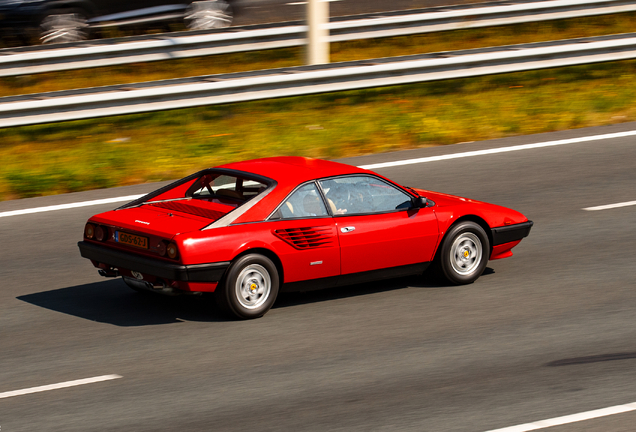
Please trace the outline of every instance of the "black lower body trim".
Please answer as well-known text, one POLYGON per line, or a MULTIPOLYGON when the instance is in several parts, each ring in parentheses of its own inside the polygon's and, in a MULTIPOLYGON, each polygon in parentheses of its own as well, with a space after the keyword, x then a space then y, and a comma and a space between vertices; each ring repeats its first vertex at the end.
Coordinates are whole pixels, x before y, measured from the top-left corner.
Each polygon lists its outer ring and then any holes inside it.
POLYGON ((493 246, 520 240, 528 236, 533 224, 532 220, 527 222, 500 227, 492 228, 493 246))
POLYGON ((202 282, 219 282, 229 266, 231 262, 222 262, 188 265, 175 264, 147 257, 112 249, 84 241, 80 241, 78 245, 82 257, 117 268, 132 270, 162 278, 177 281, 202 282))
POLYGON ((307 291, 355 284, 399 277, 421 274, 426 270, 430 263, 426 262, 382 269, 350 274, 329 277, 289 283, 283 285, 281 290, 282 292, 301 291, 307 291))

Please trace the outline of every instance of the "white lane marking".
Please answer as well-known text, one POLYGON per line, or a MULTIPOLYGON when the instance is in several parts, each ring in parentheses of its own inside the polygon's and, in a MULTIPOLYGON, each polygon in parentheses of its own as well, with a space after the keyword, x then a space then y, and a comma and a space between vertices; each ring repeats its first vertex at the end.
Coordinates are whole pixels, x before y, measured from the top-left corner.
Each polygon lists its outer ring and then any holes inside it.
MULTIPOLYGON (((636 130, 631 131, 577 138, 522 145, 485 150, 467 152, 423 158, 412 159, 359 166, 359 168, 368 169, 374 169, 430 162, 485 155, 515 151, 570 144, 600 140, 626 137, 636 135, 636 130)), ((132 196, 89 201, 59 205, 4 212, 0 212, 0 217, 4 217, 57 210, 127 201, 131 201, 143 195, 130 195, 132 196)))
POLYGON ((22 395, 58 389, 82 385, 121 378, 123 376, 111 374, 112 375, 106 375, 95 377, 64 382, 55 384, 41 386, 18 390, 0 393, 0 398, 7 398, 22 395))
POLYGON ((421 158, 411 159, 398 161, 373 164, 360 166, 360 168, 372 170, 375 169, 438 161, 494 154, 514 151, 527 150, 539 148, 593 141, 626 137, 636 135, 636 131, 623 132, 560 140, 498 148, 486 150, 472 151, 460 153, 421 158))
POLYGON ((96 200, 49 206, 18 210, 4 212, 0 212, 0 217, 5 217, 51 211, 75 208, 89 206, 114 203, 125 201, 131 201, 141 197, 144 195, 131 195, 127 196, 96 200))
POLYGON ((629 404, 621 405, 595 410, 555 418, 519 425, 494 430, 486 431, 489 432, 523 432, 541 429, 582 421, 588 420, 611 415, 623 413, 636 410, 636 403, 631 403, 629 404))
MULTIPOLYGON (((287 5, 305 5, 309 2, 303 1, 299 2, 295 2, 285 3, 287 5)), ((342 1, 344 0, 325 0, 328 2, 333 2, 342 1)))
POLYGON ((594 211, 610 209, 623 207, 636 205, 636 201, 629 201, 631 202, 627 202, 612 204, 604 205, 592 207, 584 208, 581 210, 590 211, 594 211))

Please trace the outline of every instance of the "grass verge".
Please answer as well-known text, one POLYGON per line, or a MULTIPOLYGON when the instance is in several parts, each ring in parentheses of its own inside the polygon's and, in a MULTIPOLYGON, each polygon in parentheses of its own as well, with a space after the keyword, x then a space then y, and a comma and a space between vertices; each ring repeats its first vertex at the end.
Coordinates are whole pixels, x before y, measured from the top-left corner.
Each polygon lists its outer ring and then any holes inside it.
POLYGON ((241 159, 274 155, 298 155, 329 158, 544 132, 636 120, 636 61, 620 62, 392 87, 152 113, 0 130, 0 199, 10 199, 77 191, 177 178, 201 168, 241 159))

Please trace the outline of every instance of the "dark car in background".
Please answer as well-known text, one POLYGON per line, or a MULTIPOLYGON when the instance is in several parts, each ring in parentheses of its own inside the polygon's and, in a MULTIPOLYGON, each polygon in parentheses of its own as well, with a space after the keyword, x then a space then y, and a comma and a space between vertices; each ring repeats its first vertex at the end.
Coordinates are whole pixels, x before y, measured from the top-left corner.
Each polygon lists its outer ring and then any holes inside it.
POLYGON ((126 29, 124 28, 158 27, 165 30, 172 23, 182 24, 185 28, 193 30, 203 30, 226 27, 232 24, 233 10, 229 2, 225 0, 208 0, 178 3, 178 0, 137 0, 132 2, 124 0, 0 0, 0 26, 3 41, 5 45, 72 42, 80 41, 104 33, 108 28, 126 29))

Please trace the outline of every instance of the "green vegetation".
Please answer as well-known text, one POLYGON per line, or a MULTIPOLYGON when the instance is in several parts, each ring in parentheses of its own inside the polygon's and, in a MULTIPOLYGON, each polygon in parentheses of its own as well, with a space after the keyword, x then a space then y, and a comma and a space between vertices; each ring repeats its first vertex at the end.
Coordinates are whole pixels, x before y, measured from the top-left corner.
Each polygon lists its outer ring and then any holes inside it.
MULTIPOLYGON (((567 129, 635 120, 636 61, 620 62, 356 91, 144 114, 0 130, 0 199, 13 199, 178 178, 195 170, 235 160, 272 155, 297 155, 331 158, 567 129)), ((534 31, 534 40, 548 40, 628 31, 636 19, 631 13, 622 16, 455 32, 437 35, 335 44, 332 56, 334 61, 525 42, 534 31)), ((166 78, 168 73, 180 76, 295 65, 299 63, 300 52, 292 49, 132 66, 31 76, 1 80, 0 92, 6 95, 85 86, 166 78)))

